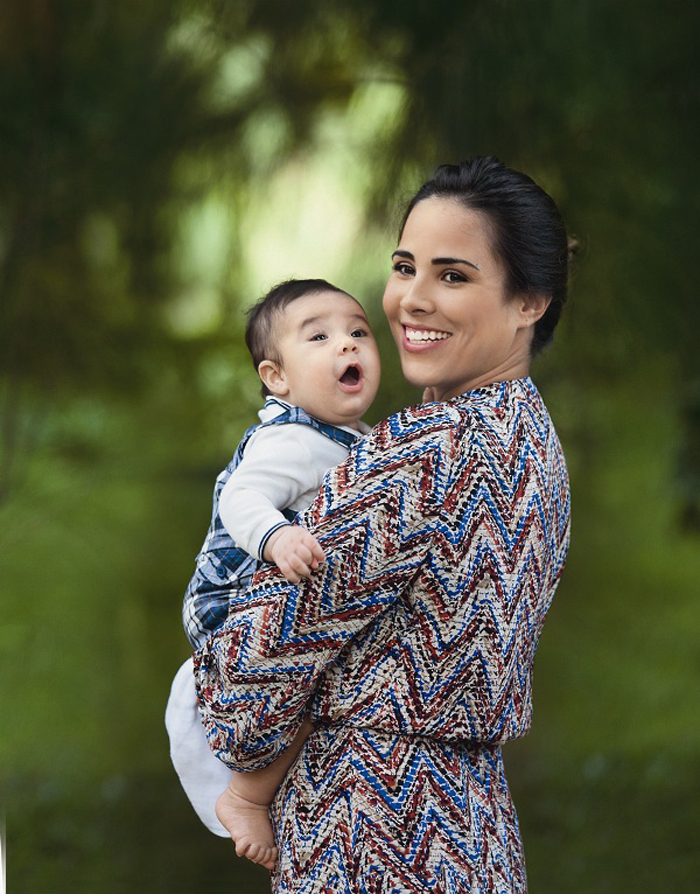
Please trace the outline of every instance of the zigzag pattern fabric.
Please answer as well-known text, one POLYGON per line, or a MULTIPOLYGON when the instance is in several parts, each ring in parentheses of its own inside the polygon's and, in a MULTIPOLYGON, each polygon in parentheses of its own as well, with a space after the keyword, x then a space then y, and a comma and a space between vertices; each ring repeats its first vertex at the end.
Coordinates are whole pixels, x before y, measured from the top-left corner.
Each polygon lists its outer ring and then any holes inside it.
POLYGON ((196 656, 196 677, 210 745, 222 760, 238 770, 265 765, 288 745, 308 710, 316 727, 277 794, 272 811, 280 855, 272 881, 275 894, 377 894, 525 892, 526 882, 517 820, 503 771, 501 744, 528 731, 530 725, 532 664, 543 622, 562 571, 569 543, 569 486, 564 458, 547 410, 530 378, 490 385, 444 402, 409 408, 380 423, 352 451, 347 461, 328 474, 317 499, 301 519, 322 542, 328 560, 310 580, 291 586, 274 568, 257 573, 248 596, 234 599, 227 622, 196 656))

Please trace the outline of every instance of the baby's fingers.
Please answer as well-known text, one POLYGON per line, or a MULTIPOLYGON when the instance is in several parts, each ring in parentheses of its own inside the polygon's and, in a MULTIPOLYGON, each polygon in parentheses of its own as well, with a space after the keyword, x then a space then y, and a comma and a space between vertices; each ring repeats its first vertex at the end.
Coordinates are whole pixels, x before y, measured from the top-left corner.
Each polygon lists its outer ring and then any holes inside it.
POLYGON ((298 583, 301 579, 299 574, 294 569, 289 561, 279 562, 278 568, 286 580, 291 583, 298 583))
MULTIPOLYGON (((325 553, 314 536, 304 530, 303 535, 295 546, 294 554, 306 569, 313 569, 317 568, 319 564, 325 560, 325 553)), ((297 571, 302 571, 302 567, 299 563, 294 565, 297 571)))
POLYGON ((286 527, 273 544, 271 550, 272 558, 285 578, 292 583, 298 583, 302 577, 309 577, 313 571, 325 560, 325 554, 315 537, 305 530, 299 527, 286 527))
POLYGON ((302 577, 309 577, 312 571, 311 564, 311 555, 309 550, 303 550, 303 555, 298 546, 296 552, 290 555, 288 559, 280 563, 279 567, 287 580, 293 583, 298 583, 302 577))
POLYGON ((314 536, 309 535, 309 540, 305 544, 309 547, 310 555, 309 562, 313 568, 317 568, 319 564, 325 560, 325 554, 321 546, 314 536))

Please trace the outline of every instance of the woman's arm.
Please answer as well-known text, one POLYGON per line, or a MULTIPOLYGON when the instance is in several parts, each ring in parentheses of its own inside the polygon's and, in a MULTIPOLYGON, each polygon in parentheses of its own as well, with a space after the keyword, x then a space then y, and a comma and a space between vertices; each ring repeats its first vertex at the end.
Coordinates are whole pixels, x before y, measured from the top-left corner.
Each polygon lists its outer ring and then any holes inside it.
POLYGON ((257 573, 251 591, 233 603, 227 623, 196 656, 196 678, 210 743, 219 757, 236 769, 255 768, 269 763, 293 741, 320 675, 354 635, 363 630, 399 596, 415 575, 430 546, 449 475, 454 411, 440 404, 399 413, 375 428, 342 465, 328 473, 317 498, 302 520, 323 545, 328 561, 308 580, 296 585, 287 583, 274 568, 257 573))

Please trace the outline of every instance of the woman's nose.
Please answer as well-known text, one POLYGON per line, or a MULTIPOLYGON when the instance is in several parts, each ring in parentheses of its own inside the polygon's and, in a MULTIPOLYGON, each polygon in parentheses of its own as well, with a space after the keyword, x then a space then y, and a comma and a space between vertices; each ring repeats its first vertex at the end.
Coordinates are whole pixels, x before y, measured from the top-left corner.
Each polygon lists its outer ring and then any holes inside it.
POLYGON ((401 297, 400 303, 402 309, 408 313, 429 313, 432 309, 432 302, 428 288, 426 284, 417 279, 412 279, 406 291, 401 297))

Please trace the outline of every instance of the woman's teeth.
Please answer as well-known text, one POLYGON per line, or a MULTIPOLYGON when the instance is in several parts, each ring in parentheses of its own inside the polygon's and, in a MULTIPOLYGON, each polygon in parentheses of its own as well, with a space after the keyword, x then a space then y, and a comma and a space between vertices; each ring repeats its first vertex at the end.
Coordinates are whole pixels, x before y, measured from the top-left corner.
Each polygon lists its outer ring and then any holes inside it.
POLYGON ((405 329, 406 337, 409 342, 419 342, 443 340, 450 337, 450 333, 446 332, 431 330, 418 330, 407 327, 405 329))

